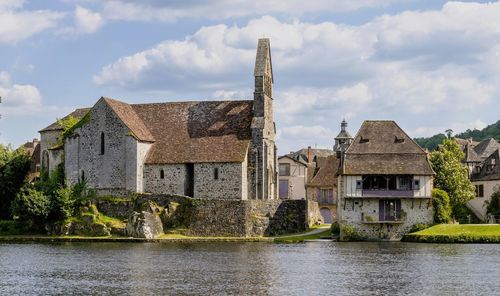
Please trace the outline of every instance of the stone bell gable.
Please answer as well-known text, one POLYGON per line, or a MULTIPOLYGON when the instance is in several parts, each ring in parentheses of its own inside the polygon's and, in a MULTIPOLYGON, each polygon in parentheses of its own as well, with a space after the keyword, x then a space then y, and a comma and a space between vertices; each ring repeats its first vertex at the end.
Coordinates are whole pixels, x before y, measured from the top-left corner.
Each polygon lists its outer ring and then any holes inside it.
POLYGON ((276 131, 273 116, 273 85, 274 81, 271 58, 270 43, 269 39, 265 38, 258 40, 257 52, 254 73, 255 82, 253 111, 254 115, 252 122, 252 138, 251 147, 249 153, 249 197, 257 199, 273 199, 277 198, 277 182, 278 178, 277 169, 277 154, 275 140, 276 131))

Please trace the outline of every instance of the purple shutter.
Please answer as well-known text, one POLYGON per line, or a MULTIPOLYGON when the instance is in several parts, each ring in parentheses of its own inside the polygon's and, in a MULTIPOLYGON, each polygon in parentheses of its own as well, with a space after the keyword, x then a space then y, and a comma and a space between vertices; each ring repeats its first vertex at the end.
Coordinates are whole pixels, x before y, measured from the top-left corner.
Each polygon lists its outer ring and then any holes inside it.
POLYGON ((287 199, 288 197, 288 191, 289 187, 288 180, 279 180, 279 197, 283 199, 287 199))
POLYGON ((401 200, 396 200, 395 203, 396 208, 396 212, 395 215, 398 220, 401 219, 401 200))
POLYGON ((384 200, 380 200, 379 203, 379 221, 383 221, 385 220, 384 209, 384 202, 385 202, 384 200))

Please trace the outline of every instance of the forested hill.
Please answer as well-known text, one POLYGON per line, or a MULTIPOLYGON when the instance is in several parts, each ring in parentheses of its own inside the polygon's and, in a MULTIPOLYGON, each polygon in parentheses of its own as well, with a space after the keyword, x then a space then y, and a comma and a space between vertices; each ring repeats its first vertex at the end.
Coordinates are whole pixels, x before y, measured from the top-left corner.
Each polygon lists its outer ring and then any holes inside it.
MULTIPOLYGON (((466 139, 472 138, 475 141, 479 141, 490 138, 494 138, 498 141, 500 141, 500 119, 497 122, 488 126, 481 130, 476 129, 472 130, 469 129, 464 132, 454 135, 454 137, 466 139)), ((425 138, 415 138, 414 140, 421 146, 430 150, 431 151, 437 148, 437 147, 446 137, 445 133, 441 133, 431 137, 425 138)))

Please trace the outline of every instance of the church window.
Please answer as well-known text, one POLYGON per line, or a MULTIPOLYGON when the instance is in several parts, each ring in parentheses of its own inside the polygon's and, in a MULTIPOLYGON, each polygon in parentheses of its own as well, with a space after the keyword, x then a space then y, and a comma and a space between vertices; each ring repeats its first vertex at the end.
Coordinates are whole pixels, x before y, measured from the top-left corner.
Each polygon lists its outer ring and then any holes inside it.
POLYGON ((218 168, 214 168, 214 179, 217 180, 219 179, 219 170, 218 168))
POLYGON ((160 179, 164 179, 164 171, 162 168, 160 171, 160 179))
POLYGON ((101 138, 100 145, 101 151, 101 155, 104 155, 105 153, 105 136, 104 132, 101 132, 101 138))

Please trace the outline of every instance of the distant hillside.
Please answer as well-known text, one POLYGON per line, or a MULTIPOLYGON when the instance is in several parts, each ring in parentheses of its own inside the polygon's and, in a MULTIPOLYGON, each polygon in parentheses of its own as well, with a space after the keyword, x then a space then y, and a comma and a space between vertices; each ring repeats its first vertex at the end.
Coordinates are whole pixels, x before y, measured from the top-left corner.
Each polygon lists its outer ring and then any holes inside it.
MULTIPOLYGON (((464 132, 454 135, 455 137, 460 138, 467 139, 471 138, 475 141, 479 141, 490 138, 494 138, 498 141, 500 141, 500 120, 495 123, 488 126, 481 130, 476 129, 472 130, 469 129, 464 132)), ((440 133, 431 137, 425 138, 426 137, 418 138, 414 139, 419 145, 430 150, 431 151, 437 148, 438 145, 446 138, 445 134, 440 133)))

